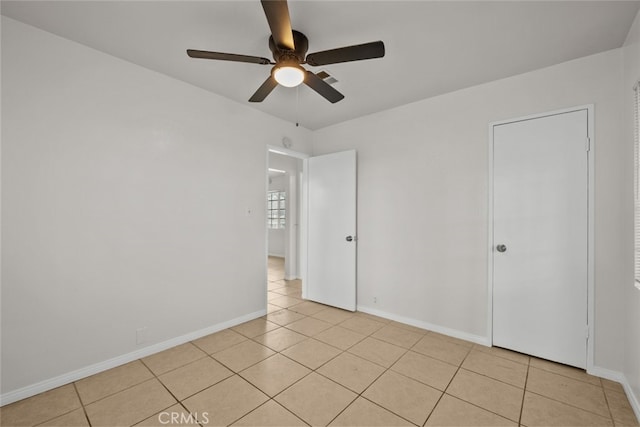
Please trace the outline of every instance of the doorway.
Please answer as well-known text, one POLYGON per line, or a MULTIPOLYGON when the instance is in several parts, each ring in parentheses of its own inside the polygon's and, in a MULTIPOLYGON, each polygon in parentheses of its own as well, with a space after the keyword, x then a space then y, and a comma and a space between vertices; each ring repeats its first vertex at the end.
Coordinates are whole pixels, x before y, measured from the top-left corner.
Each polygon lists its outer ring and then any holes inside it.
POLYGON ((267 158, 266 218, 267 226, 266 244, 267 248, 267 299, 269 312, 283 309, 302 302, 302 270, 301 262, 303 258, 301 241, 302 237, 302 187, 301 183, 303 167, 303 159, 308 156, 284 148, 268 146, 267 158))
POLYGON ((593 310, 593 253, 592 249, 593 223, 593 158, 591 154, 592 106, 587 106, 490 124, 490 149, 489 279, 490 287, 490 326, 493 345, 581 368, 592 366, 593 342, 589 340, 593 310))
MULTIPOLYGON (((267 196, 268 225, 267 230, 267 255, 278 256, 277 247, 270 244, 275 241, 268 233, 275 234, 273 228, 284 226, 284 280, 302 280, 302 298, 319 303, 352 311, 356 309, 356 151, 351 150, 312 157, 299 153, 274 147, 268 147, 267 167, 270 174, 282 174, 284 181, 280 188, 275 188, 276 175, 268 177, 267 196), (285 214, 278 212, 284 207, 285 214)), ((285 304, 294 304, 302 301, 285 300, 285 304)))

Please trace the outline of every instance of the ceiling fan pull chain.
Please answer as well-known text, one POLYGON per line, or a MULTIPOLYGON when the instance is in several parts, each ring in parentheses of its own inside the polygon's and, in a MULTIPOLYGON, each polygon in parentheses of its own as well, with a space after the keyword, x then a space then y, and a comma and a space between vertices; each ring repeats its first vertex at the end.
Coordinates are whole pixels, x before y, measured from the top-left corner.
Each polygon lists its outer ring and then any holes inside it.
POLYGON ((299 127, 299 90, 300 86, 297 86, 296 89, 296 127, 299 127))

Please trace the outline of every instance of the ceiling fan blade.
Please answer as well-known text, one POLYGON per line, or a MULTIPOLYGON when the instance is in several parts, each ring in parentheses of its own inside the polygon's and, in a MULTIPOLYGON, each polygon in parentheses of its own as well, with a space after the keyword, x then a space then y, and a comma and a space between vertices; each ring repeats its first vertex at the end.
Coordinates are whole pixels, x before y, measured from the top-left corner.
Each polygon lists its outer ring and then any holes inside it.
POLYGON ((306 59, 306 63, 312 66, 318 66, 346 62, 364 60, 384 57, 385 53, 385 47, 383 41, 377 41, 363 44, 350 46, 334 49, 318 52, 307 55, 306 59))
POLYGON ((249 100, 249 102, 262 102, 273 90, 278 84, 275 79, 270 75, 265 81, 252 96, 249 100))
POLYGON ((287 2, 286 0, 261 0, 262 5, 275 43, 278 48, 284 50, 294 50, 295 48, 294 40, 291 25, 287 2))
POLYGON ((326 99, 332 103, 336 103, 344 98, 344 95, 339 92, 315 74, 309 71, 307 71, 304 83, 322 96, 326 99))
POLYGON ((233 54, 216 52, 187 49, 187 55, 192 58, 196 58, 218 60, 262 64, 264 65, 272 63, 269 59, 260 57, 233 54))

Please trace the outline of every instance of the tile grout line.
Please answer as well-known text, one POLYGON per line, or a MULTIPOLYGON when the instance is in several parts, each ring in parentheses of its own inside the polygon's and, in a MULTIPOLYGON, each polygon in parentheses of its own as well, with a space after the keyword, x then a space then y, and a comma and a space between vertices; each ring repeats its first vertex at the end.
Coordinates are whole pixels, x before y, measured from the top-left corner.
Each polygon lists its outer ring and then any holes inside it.
MULTIPOLYGON (((361 397, 395 415, 406 421, 410 422, 410 421, 388 409, 381 406, 376 403, 371 401, 362 395, 369 387, 383 375, 401 358, 410 350, 391 343, 387 343, 404 349, 406 351, 393 363, 388 367, 383 366, 363 358, 362 359, 381 367, 385 369, 361 392, 358 393, 330 378, 324 375, 320 372, 317 371, 341 355, 347 353, 355 357, 361 358, 361 357, 352 353, 348 352, 348 350, 364 340, 370 337, 378 331, 386 326, 386 324, 368 334, 360 334, 364 336, 346 349, 338 348, 328 343, 324 343, 340 351, 339 353, 322 364, 308 373, 303 377, 299 379, 275 395, 271 398, 277 403, 278 403, 274 398, 281 394, 285 391, 301 381, 305 378, 314 373, 334 383, 339 386, 356 394, 356 397, 350 402, 330 420, 328 424, 332 422, 351 406, 359 397, 361 397)), ((336 324, 332 324, 330 328, 324 329, 326 330, 341 324, 352 318, 352 317, 336 324)), ((279 352, 278 353, 297 363, 301 363, 279 352)), ((321 342, 321 341, 314 338, 314 336, 307 336, 307 339, 314 339, 321 342)), ((306 318, 310 317, 316 319, 311 315, 305 315, 306 318)), ((360 333, 350 329, 344 328, 356 333, 360 333)), ((289 409, 282 405, 281 406, 290 411, 289 409)), ((318 314, 321 310, 314 314, 318 314)), ((319 335, 322 331, 315 335, 319 335)), ((286 348, 294 347, 294 345, 286 348)), ((304 320, 303 318, 298 320, 304 320)))
MULTIPOLYGON (((602 387, 602 385, 596 385, 591 382, 577 378, 567 375, 550 370, 541 367, 529 365, 531 368, 539 370, 566 378, 571 380, 578 381, 582 383, 596 387, 602 387)), ((555 362, 551 363, 556 363, 562 366, 573 368, 573 367, 555 362)), ((601 377, 593 377, 601 380, 601 377)), ((580 371, 583 371, 578 368, 574 368, 580 371)), ((586 374, 586 370, 585 372, 586 376, 590 374, 586 374)), ((532 359, 535 356, 531 356, 532 359)))
MULTIPOLYGON (((552 397, 540 394, 527 389, 526 386, 527 383, 530 364, 527 364, 527 374, 525 384, 523 388, 523 404, 524 402, 524 395, 528 392, 542 397, 571 407, 597 416, 604 417, 603 415, 582 408, 556 399, 552 397)), ((478 405, 474 403, 453 395, 449 395, 455 398, 477 407, 500 417, 507 419, 510 419, 502 415, 497 413, 493 411, 478 405)), ((492 377, 482 374, 477 373, 474 371, 470 371, 477 374, 493 380, 501 382, 504 384, 510 385, 516 387, 511 384, 505 383, 492 377)), ((468 370, 467 368, 463 368, 462 365, 463 361, 460 366, 459 370, 454 375, 451 380, 452 382, 460 369, 468 370)), ((520 415, 520 419, 522 415, 522 408, 521 406, 520 415)), ((565 377, 571 379, 573 378, 567 377, 565 377)), ((518 423, 520 424, 520 420, 518 423)), ((531 367, 535 368, 534 366, 531 367)))
POLYGON ((523 414, 525 397, 527 392, 527 386, 529 373, 530 365, 530 360, 529 358, 529 363, 527 364, 527 368, 525 376, 525 380, 522 399, 520 409, 519 417, 518 421, 518 425, 522 425, 522 416, 523 414))
MULTIPOLYGON (((442 392, 442 393, 425 421, 424 426, 428 422, 429 418, 433 415, 433 413, 445 395, 447 391, 454 379, 462 368, 462 365, 467 358, 471 352, 471 348, 469 348, 468 352, 458 366, 454 374, 453 374, 451 378, 442 392)), ((466 402, 469 403, 471 402, 466 402)))
MULTIPOLYGON (((392 369, 398 362, 402 358, 411 351, 422 356, 429 357, 417 352, 413 351, 414 346, 431 331, 428 331, 415 341, 416 342, 409 347, 403 347, 380 338, 373 337, 374 334, 387 326, 391 326, 389 322, 383 326, 365 337, 360 342, 366 338, 371 337, 377 339, 405 350, 403 354, 396 359, 389 367, 385 367, 374 362, 368 361, 386 369, 382 372, 367 386, 363 390, 358 396, 394 415, 416 426, 416 424, 399 414, 390 409, 385 407, 378 403, 367 398, 364 394, 377 380, 385 374, 390 371, 396 374, 417 382, 425 386, 436 390, 441 393, 436 403, 425 419, 425 424, 428 419, 444 394, 444 392, 432 386, 405 375, 392 369)), ((353 403, 352 401, 348 406, 343 409, 332 421, 332 422, 353 403)), ((418 334, 419 333, 405 329, 406 331, 418 334)), ((359 358, 360 356, 350 353, 359 358)), ((344 352, 348 352, 346 349, 344 352)), ((441 360, 433 358, 435 360, 441 360)))
MULTIPOLYGON (((409 349, 405 349, 406 351, 388 367, 384 367, 384 371, 379 374, 373 381, 360 392, 354 401, 347 405, 332 421, 336 418, 357 400, 358 396, 385 410, 414 425, 416 424, 412 422, 399 414, 396 413, 389 408, 385 408, 385 407, 367 398, 364 394, 373 384, 385 374, 390 371, 393 366, 405 355, 411 350, 409 349)), ((366 337, 371 337, 371 335, 378 331, 376 331, 366 337)), ((397 374, 402 375, 402 374, 392 371, 397 374)), ((375 362, 368 361, 370 362, 375 364, 375 362)), ((361 356, 353 355, 359 357, 361 356)), ((378 366, 382 366, 380 365, 376 364, 378 366)))
MULTIPOLYGON (((155 378, 147 378, 135 384, 129 386, 117 391, 104 396, 100 398, 90 402, 84 403, 80 397, 81 404, 83 408, 89 406, 113 396, 120 393, 128 390, 146 382, 150 381, 155 378)), ((144 364, 141 359, 137 359, 133 361, 127 363, 131 363, 135 361, 139 361, 143 363, 144 367, 148 369, 144 364)), ((149 370, 153 377, 155 377, 155 374, 149 370)), ((120 365, 112 369, 118 368, 125 365, 120 365)), ((72 383, 75 386, 77 381, 72 383)), ((99 374, 93 374, 98 375, 99 374)), ((77 391, 77 386, 76 389, 77 391)), ((78 394, 79 396, 79 391, 78 394)))
MULTIPOLYGON (((44 420, 34 425, 35 427, 43 425, 43 424, 54 420, 60 417, 65 416, 79 409, 83 409, 83 411, 88 422, 88 418, 83 404, 74 382, 72 382, 59 387, 58 388, 64 387, 66 385, 72 385, 80 403, 80 407, 72 409, 68 411, 54 416, 50 418, 44 420)), ((0 421, 1 423, 1 416, 0 421)))
MULTIPOLYGON (((151 373, 161 386, 174 398, 176 402, 165 408, 160 411, 160 412, 164 411, 174 405, 178 404, 186 410, 186 409, 182 403, 168 388, 162 381, 156 373, 152 371, 150 367, 141 359, 138 359, 151 373)), ((199 360, 204 359, 204 357, 202 357, 186 364, 181 366, 182 367, 199 360)), ((137 422, 136 424, 141 422, 149 418, 151 418, 147 417, 137 422)), ((174 371, 179 368, 174 369, 166 372, 161 375, 174 371)), ((152 414, 152 416, 156 414, 152 414)))
MULTIPOLYGON (((241 376, 239 372, 235 374, 239 376, 249 383, 249 384, 257 389, 269 397, 267 401, 245 414, 237 420, 233 422, 235 422, 251 413, 268 402, 269 400, 273 400, 277 404, 282 407, 289 412, 302 421, 306 424, 309 425, 306 421, 298 416, 288 408, 278 402, 275 398, 301 381, 305 378, 309 376, 313 373, 321 374, 315 371, 337 357, 343 353, 339 353, 316 368, 312 369, 296 360, 282 353, 284 351, 298 344, 311 339, 315 339, 313 337, 302 334, 301 335, 305 336, 305 340, 299 342, 295 344, 285 348, 280 351, 272 350, 276 352, 276 354, 272 355, 267 358, 275 356, 277 354, 279 354, 284 357, 291 361, 300 365, 310 370, 309 372, 280 391, 274 395, 270 396, 256 385, 252 383, 248 380, 241 376)), ((296 312, 293 312, 303 316, 303 319, 299 319, 296 321, 303 320, 312 316, 296 312)), ((243 369, 243 371, 250 368, 252 366, 254 366, 259 363, 267 359, 263 359, 255 364, 243 369)), ((285 329, 285 325, 280 327, 285 329)), ((288 308, 284 308, 284 310, 288 310, 288 308)), ((266 318, 265 321, 269 321, 266 318)), ((300 332, 294 331, 292 331, 298 333, 300 332)), ((265 333, 272 332, 268 331, 265 333)), ((334 348, 336 347, 330 346, 334 348)), ((287 328, 286 328, 286 329, 291 330, 287 328)), ((262 345, 261 343, 258 344, 262 345)), ((257 335, 260 336, 262 335, 257 335)), ((320 340, 315 340, 318 341, 320 340)))
MULTIPOLYGON (((279 403, 275 398, 289 388, 301 381, 315 371, 315 369, 312 369, 301 363, 291 358, 279 351, 269 348, 269 347, 257 342, 252 338, 250 338, 245 335, 243 335, 246 338, 275 352, 276 353, 251 365, 243 369, 239 372, 236 372, 224 364, 222 365, 226 367, 232 371, 234 375, 237 375, 252 386, 270 398, 261 405, 245 414, 244 414, 240 419, 254 411, 259 407, 263 405, 270 400, 272 400, 277 404, 281 406, 298 418, 298 416, 287 408, 279 403), (305 367, 305 368, 309 369, 309 372, 273 396, 271 396, 247 379, 240 375, 240 372, 242 372, 276 355, 279 354, 291 361, 305 367)), ((299 342, 303 342, 309 339, 313 339, 314 338, 301 334, 305 336, 305 340, 299 342)), ((277 329, 284 328, 284 326, 277 325, 280 327, 266 332, 265 334, 277 329)), ((310 317, 301 313, 296 313, 301 315, 305 318, 310 317)), ((282 350, 283 351, 294 346, 299 343, 297 343, 282 350)), ((327 363, 334 358, 332 358, 324 363, 327 363)), ((324 364, 316 368, 317 369, 324 365, 324 364)), ((264 334, 255 336, 255 338, 264 334)), ((305 423, 306 425, 306 421, 302 420, 305 423)), ((286 307, 285 310, 289 310, 286 307)), ((269 321, 266 318, 265 321, 269 321)), ((303 320, 302 318, 297 320, 303 320)), ((218 362, 222 364, 219 360, 218 362)), ((242 334, 236 331, 237 333, 242 334)), ((237 345, 242 343, 238 343, 237 345)), ((228 347, 230 348, 234 346, 228 347)), ((210 356, 213 357, 213 355, 210 356)))
POLYGON ((82 410, 88 425, 91 427, 92 425, 87 413, 86 408, 83 401, 77 388, 77 386, 75 380, 72 384, 80 402, 82 410))
MULTIPOLYGON (((479 376, 481 376, 508 386, 513 387, 520 389, 525 390, 525 387, 526 383, 521 387, 504 381, 493 377, 489 375, 479 372, 476 371, 468 367, 462 367, 461 365, 461 369, 466 370, 464 371, 470 372, 479 376)), ((527 368, 527 376, 528 374, 528 366, 527 368)), ((525 377, 525 382, 526 380, 526 375, 525 377)))
POLYGON ((614 426, 616 425, 611 408, 610 403, 609 405, 609 400, 603 386, 602 381, 601 379, 600 382, 606 405, 607 405, 607 410, 608 408, 610 418, 614 426))
MULTIPOLYGON (((360 395, 359 397, 360 397, 384 410, 413 425, 419 426, 418 425, 401 415, 394 412, 390 409, 385 407, 378 403, 371 400, 365 396, 360 395)), ((346 410, 348 407, 344 409, 346 410)), ((428 415, 427 418, 428 420, 428 415)), ((426 419, 425 422, 426 424, 426 419)))
MULTIPOLYGON (((190 413, 190 412, 182 402, 183 401, 178 401, 178 405, 186 412, 190 413)), ((198 426, 202 427, 206 427, 200 421, 196 419, 197 423, 198 426)))
MULTIPOLYGON (((192 360, 184 364, 171 369, 165 372, 163 372, 157 375, 141 360, 143 359, 135 359, 141 361, 154 376, 160 380, 160 378, 159 377, 175 371, 184 367, 191 364, 201 360, 209 356, 211 356, 210 355, 196 345, 191 342, 186 342, 192 344, 199 350, 206 354, 205 355, 197 358, 197 359, 192 360)), ((183 345, 185 344, 180 344, 183 345)))
MULTIPOLYGON (((359 357, 385 369, 366 387, 360 393, 356 393, 356 397, 332 418, 327 425, 334 421, 356 401, 360 397, 366 400, 407 421, 409 421, 387 408, 385 408, 371 401, 362 395, 375 383, 375 382, 387 372, 388 372, 393 365, 410 350, 405 348, 405 352, 388 367, 383 366, 354 354, 349 352, 347 350, 343 350, 336 358, 341 354, 348 353, 356 357, 359 357)), ((318 372, 317 374, 348 390, 354 391, 330 378, 326 377, 322 373, 318 372)), ((364 337, 364 338, 357 343, 361 342, 367 338, 372 338, 372 335, 384 327, 384 325, 364 337)), ((358 344, 356 343, 348 348, 351 348, 358 344)), ((320 369, 323 365, 316 369, 320 369)))
POLYGON ((230 426, 258 410, 260 408, 266 405, 267 403, 272 402, 277 405, 281 407, 286 411, 288 412, 296 418, 304 423, 305 425, 310 426, 306 421, 299 417, 294 413, 287 408, 276 401, 273 397, 269 397, 269 399, 250 411, 240 417, 229 424, 230 426))
MULTIPOLYGON (((472 402, 470 402, 460 397, 445 392, 443 393, 452 397, 467 403, 478 408, 507 420, 515 421, 501 414, 472 402)), ((453 380, 460 370, 465 370, 501 383, 520 389, 520 387, 515 386, 511 384, 504 382, 490 376, 478 373, 462 366, 464 359, 458 370, 447 387, 447 390, 453 380)), ((526 388, 526 380, 528 376, 528 370, 529 366, 527 363, 527 373, 525 379, 525 384, 522 388, 523 396, 523 403, 524 401, 524 396, 527 391, 526 388)), ((522 405, 521 407, 519 415, 518 425, 521 425, 520 420, 522 413, 522 405)), ((472 352, 470 351, 465 358, 466 361, 467 356, 472 352)), ((554 399, 548 398, 552 400, 554 399)), ((508 360, 508 359, 502 358, 508 360)))
POLYGON ((356 394, 355 398, 352 400, 341 410, 331 419, 330 418, 329 422, 325 424, 328 426, 334 421, 344 412, 361 396, 358 394, 356 394))
POLYGON ((473 344, 472 349, 482 353, 489 356, 495 357, 515 363, 526 366, 530 366, 530 360, 532 356, 517 352, 512 350, 504 349, 500 347, 487 347, 481 344, 473 344), (498 348, 512 352, 523 356, 527 358, 527 363, 523 363, 507 357, 505 357, 499 354, 494 354, 494 352, 488 351, 482 349, 491 349, 494 348, 498 348))
MULTIPOLYGON (((233 370, 213 357, 213 354, 209 354, 190 341, 189 343, 193 344, 197 348, 204 352, 205 356, 170 370, 161 374, 162 375, 175 371, 188 365, 204 359, 208 357, 221 365, 230 371, 232 374, 188 396, 181 400, 176 397, 161 380, 157 374, 150 369, 142 359, 138 359, 151 373, 153 376, 177 402, 162 410, 165 410, 176 404, 182 406, 185 411, 190 412, 190 410, 182 403, 187 399, 212 387, 236 375, 246 381, 246 380, 233 370)), ((227 348, 230 348, 242 343, 239 343, 227 348)), ((227 350, 224 349, 220 351, 227 350)), ((128 389, 134 386, 127 388, 128 389)), ((140 422, 145 421, 141 420, 140 422)))
POLYGON ((589 414, 598 416, 602 418, 607 418, 606 416, 574 405, 570 403, 569 403, 559 400, 553 398, 539 393, 534 391, 528 390, 524 390, 527 392, 531 394, 535 394, 537 396, 542 397, 544 398, 560 404, 568 406, 572 408, 580 410, 580 411, 589 413, 589 414))
MULTIPOLYGON (((567 402, 557 399, 557 398, 536 392, 529 389, 524 389, 528 392, 565 405, 587 412, 591 414, 597 415, 601 417, 606 417, 601 414, 588 409, 583 408, 567 402)), ((565 376, 548 371, 544 370, 545 372, 556 375, 561 376, 570 380, 578 381, 584 384, 589 385, 593 387, 599 387, 587 382, 578 380, 570 377, 565 376)), ((602 389, 605 399, 605 404, 607 405, 607 409, 610 413, 610 409, 608 404, 608 400, 606 400, 606 393, 604 393, 604 389, 602 389)), ((536 369, 540 369, 532 365, 531 368, 536 369)))
POLYGON ((260 393, 264 394, 267 398, 265 401, 256 407, 247 412, 243 414, 238 418, 226 425, 230 426, 232 425, 241 419, 253 412, 267 403, 272 400, 273 400, 271 396, 269 396, 266 392, 262 390, 258 387, 253 384, 248 380, 241 376, 238 373, 234 375, 237 375, 242 380, 249 384, 249 386, 256 388, 260 393))

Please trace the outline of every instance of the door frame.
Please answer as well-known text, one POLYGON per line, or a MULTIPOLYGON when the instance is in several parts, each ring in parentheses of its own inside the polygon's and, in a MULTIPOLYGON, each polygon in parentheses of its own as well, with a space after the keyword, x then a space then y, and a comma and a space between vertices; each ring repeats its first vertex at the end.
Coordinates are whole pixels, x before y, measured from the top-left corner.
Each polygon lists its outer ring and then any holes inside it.
MULTIPOLYGON (((306 290, 305 285, 306 281, 307 249, 307 201, 306 178, 307 163, 311 155, 275 145, 267 144, 264 175, 265 175, 265 195, 269 190, 269 178, 268 174, 269 164, 269 153, 284 155, 302 160, 302 169, 299 173, 299 192, 300 196, 297 202, 300 208, 297 214, 298 218, 300 238, 297 246, 300 269, 298 273, 302 280, 302 296, 306 296, 306 290)), ((265 248, 265 290, 268 286, 268 255, 269 250, 268 245, 269 238, 268 237, 269 230, 265 213, 265 248)), ((285 245, 290 244, 285 241, 285 245)))
POLYGON ((587 226, 587 327, 585 333, 587 341, 586 349, 587 355, 586 372, 594 371, 594 329, 595 309, 594 305, 595 287, 595 253, 594 246, 595 224, 594 218, 595 210, 594 196, 595 188, 595 150, 594 117, 594 104, 587 104, 568 108, 497 121, 489 122, 488 149, 488 228, 487 245, 488 299, 487 322, 488 344, 493 347, 493 280, 494 250, 493 231, 494 214, 493 210, 494 194, 494 127, 501 125, 579 111, 587 110, 587 129, 589 141, 589 148, 587 152, 588 160, 588 174, 587 183, 588 187, 587 226))

